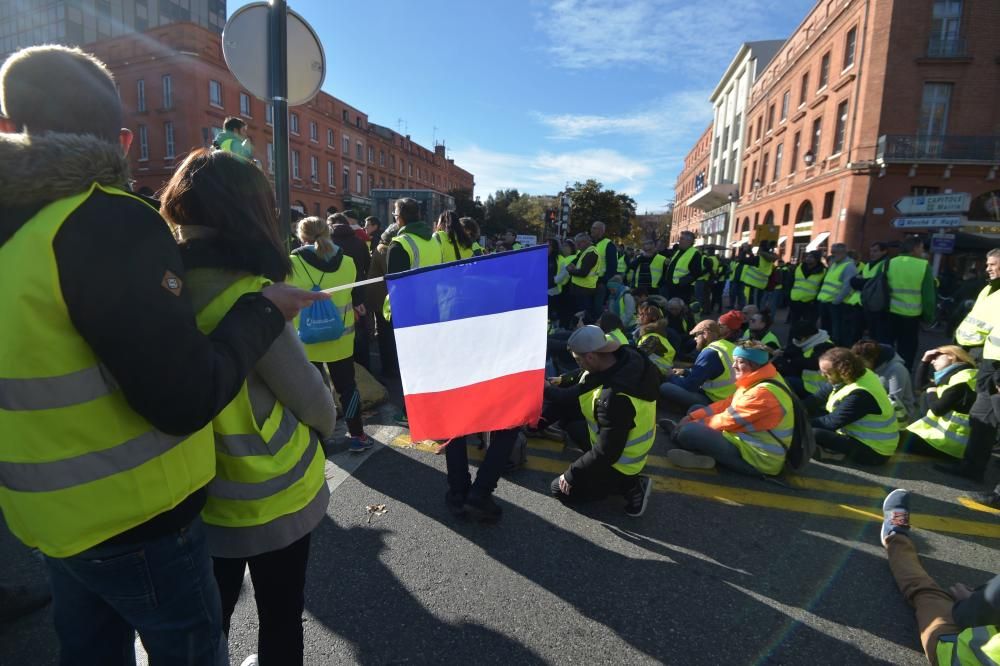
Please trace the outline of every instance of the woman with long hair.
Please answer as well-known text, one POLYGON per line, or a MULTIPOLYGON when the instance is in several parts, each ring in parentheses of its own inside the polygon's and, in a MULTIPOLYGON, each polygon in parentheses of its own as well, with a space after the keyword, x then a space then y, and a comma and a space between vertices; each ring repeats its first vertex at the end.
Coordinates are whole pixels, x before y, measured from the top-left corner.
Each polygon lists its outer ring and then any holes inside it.
POLYGON ((465 231, 471 242, 472 251, 473 256, 480 256, 486 253, 479 242, 480 234, 480 227, 474 218, 468 217, 463 217, 458 220, 465 231))
MULTIPOLYGON (((208 486, 203 516, 221 600, 226 634, 249 565, 259 616, 258 652, 264 664, 302 664, 304 590, 311 532, 325 515, 329 497, 324 471, 325 461, 319 439, 333 433, 336 407, 319 374, 309 362, 294 330, 289 325, 255 366, 233 401, 212 421, 216 444, 216 477, 208 486)), ((223 151, 193 151, 177 169, 161 195, 161 214, 176 230, 186 271, 185 288, 197 312, 197 323, 205 334, 225 325, 224 314, 245 294, 259 291, 271 282, 282 282, 291 269, 278 226, 273 192, 265 175, 252 164, 223 151)), ((243 663, 257 664, 255 655, 243 663)))
MULTIPOLYGON (((305 343, 306 355, 322 373, 324 364, 329 374, 329 379, 341 400, 341 406, 348 430, 348 450, 352 453, 361 453, 373 445, 364 431, 361 413, 361 399, 356 383, 354 364, 355 336, 355 321, 366 315, 362 288, 333 292, 331 300, 343 323, 344 329, 340 336, 334 339, 305 343)), ((294 250, 290 258, 292 268, 288 282, 305 290, 324 290, 357 282, 357 269, 354 260, 332 241, 331 230, 326 221, 316 217, 306 217, 298 223, 297 234, 302 246, 294 250)))
POLYGON ((433 236, 441 246, 442 256, 442 264, 473 256, 473 243, 465 227, 461 222, 459 217, 455 211, 446 211, 441 213, 437 220, 436 229, 433 236))

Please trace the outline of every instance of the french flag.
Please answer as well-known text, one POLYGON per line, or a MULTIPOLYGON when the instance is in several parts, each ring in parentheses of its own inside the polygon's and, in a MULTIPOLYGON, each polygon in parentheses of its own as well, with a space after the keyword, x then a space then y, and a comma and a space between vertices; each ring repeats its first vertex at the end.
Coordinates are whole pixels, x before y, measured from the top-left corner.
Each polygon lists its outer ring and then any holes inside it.
POLYGON ((541 415, 547 331, 547 246, 543 245, 422 268, 386 276, 405 404, 412 438, 444 440, 468 434, 504 429, 537 422, 541 415))

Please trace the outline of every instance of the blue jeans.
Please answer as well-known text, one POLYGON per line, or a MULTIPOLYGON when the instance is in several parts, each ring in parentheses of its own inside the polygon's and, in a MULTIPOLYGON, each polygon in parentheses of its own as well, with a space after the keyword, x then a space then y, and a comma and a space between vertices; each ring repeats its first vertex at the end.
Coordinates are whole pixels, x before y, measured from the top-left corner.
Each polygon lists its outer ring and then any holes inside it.
POLYGON ((686 413, 691 406, 698 405, 707 405, 714 402, 703 393, 699 392, 690 391, 678 385, 667 382, 660 385, 660 394, 667 404, 667 407, 677 412, 686 413))
POLYGON ((101 545, 69 558, 45 558, 52 587, 54 623, 60 642, 61 664, 112 666, 135 664, 134 632, 138 632, 152 664, 168 664, 209 666, 229 662, 225 644, 222 640, 221 604, 207 548, 203 524, 199 518, 186 527, 157 539, 137 544, 101 545))
POLYGON ((718 431, 712 429, 700 423, 690 423, 681 427, 675 440, 680 447, 710 456, 720 465, 735 472, 746 475, 760 477, 762 473, 744 460, 736 446, 730 442, 718 431))

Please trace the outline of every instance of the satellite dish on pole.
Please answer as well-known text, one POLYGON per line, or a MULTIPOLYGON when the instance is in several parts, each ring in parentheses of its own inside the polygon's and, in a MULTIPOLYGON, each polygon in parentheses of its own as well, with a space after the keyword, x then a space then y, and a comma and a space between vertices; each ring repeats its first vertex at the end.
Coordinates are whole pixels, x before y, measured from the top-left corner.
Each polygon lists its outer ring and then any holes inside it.
MULTIPOLYGON (((255 2, 236 9, 227 22, 222 35, 223 53, 227 66, 240 83, 252 94, 263 101, 271 102, 271 96, 268 85, 268 34, 269 4, 262 2, 255 2)), ((312 27, 297 13, 288 8, 287 13, 287 58, 288 106, 305 104, 319 92, 325 77, 325 55, 318 37, 312 27)))

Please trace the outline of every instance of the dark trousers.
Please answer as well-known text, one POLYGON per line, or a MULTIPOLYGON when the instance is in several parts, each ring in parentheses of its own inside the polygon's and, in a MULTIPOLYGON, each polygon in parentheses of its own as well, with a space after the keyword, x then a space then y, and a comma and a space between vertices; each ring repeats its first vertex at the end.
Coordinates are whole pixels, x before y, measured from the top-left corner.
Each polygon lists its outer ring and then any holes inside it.
POLYGON ((398 360, 397 356, 393 330, 390 322, 385 320, 380 310, 375 312, 376 332, 376 339, 379 351, 381 374, 386 378, 399 378, 399 373, 398 360))
POLYGON ((584 321, 588 323, 596 323, 596 318, 590 320, 591 312, 595 298, 596 289, 585 288, 578 285, 571 285, 569 294, 573 305, 573 317, 576 313, 583 312, 584 321))
POLYGON ((370 355, 370 347, 369 330, 368 326, 370 317, 367 314, 366 317, 360 318, 356 317, 355 322, 355 335, 354 360, 363 367, 370 371, 370 366, 371 362, 370 355))
POLYGON ((971 470, 985 474, 992 453, 992 449, 996 443, 1000 418, 993 406, 992 384, 993 362, 987 360, 980 363, 977 381, 977 396, 969 414, 971 431, 962 464, 971 470))
POLYGON ((258 656, 261 664, 303 665, 303 637, 302 616, 304 608, 304 589, 310 542, 308 534, 285 548, 247 558, 213 558, 214 573, 222 603, 223 627, 228 637, 231 618, 241 591, 245 569, 248 565, 253 586, 259 622, 258 639, 258 656))
POLYGON ((451 441, 445 449, 448 485, 453 494, 475 499, 479 499, 492 494, 507 463, 520 429, 509 429, 491 432, 489 446, 473 481, 469 471, 466 437, 458 437, 451 441))
POLYGON ((801 321, 816 322, 818 316, 817 301, 805 302, 791 301, 789 307, 788 323, 791 324, 801 321))
POLYGON ((732 309, 742 309, 749 302, 748 299, 750 288, 741 282, 733 281, 731 284, 730 293, 731 305, 732 309))
POLYGON ((324 364, 329 371, 329 378, 341 401, 342 413, 351 436, 363 436, 363 425, 361 415, 361 401, 360 394, 356 386, 353 356, 338 361, 314 364, 324 376, 326 382, 326 376, 323 372, 324 364))
POLYGON ((826 449, 847 454, 849 461, 856 464, 872 466, 885 464, 891 457, 879 454, 862 442, 851 437, 840 434, 834 431, 816 428, 814 432, 817 445, 826 449))
POLYGON ((886 344, 891 344, 891 326, 888 312, 872 312, 864 311, 864 318, 867 338, 886 344))
POLYGON ((681 284, 667 284, 666 287, 667 287, 664 295, 668 298, 680 298, 686 304, 692 303, 694 290, 693 285, 689 284, 685 285, 681 284))
POLYGON ((828 302, 818 302, 818 307, 820 322, 820 328, 827 331, 833 338, 833 329, 834 325, 833 321, 834 315, 833 304, 828 302))
POLYGON ((712 285, 712 294, 711 311, 717 310, 721 312, 723 308, 723 295, 725 288, 725 280, 720 280, 712 285))
POLYGON ((908 317, 896 314, 889 313, 892 341, 906 368, 910 369, 914 366, 917 353, 921 317, 908 317))
POLYGON ((833 329, 830 335, 838 346, 850 348, 860 337, 859 317, 861 316, 860 308, 857 306, 840 303, 842 304, 831 304, 832 322, 833 329))
POLYGON ((603 280, 599 280, 592 297, 592 301, 588 310, 588 314, 587 323, 596 323, 605 310, 605 306, 608 296, 607 284, 603 280))

